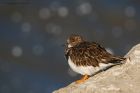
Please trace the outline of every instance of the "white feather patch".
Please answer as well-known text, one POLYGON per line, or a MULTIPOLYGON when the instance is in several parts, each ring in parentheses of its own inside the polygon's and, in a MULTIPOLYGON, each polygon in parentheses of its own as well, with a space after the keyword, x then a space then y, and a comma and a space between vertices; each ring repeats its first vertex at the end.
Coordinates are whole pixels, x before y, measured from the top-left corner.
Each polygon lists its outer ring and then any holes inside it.
POLYGON ((87 74, 88 75, 92 75, 98 71, 112 65, 111 63, 109 64, 100 63, 99 66, 100 67, 86 66, 76 66, 72 61, 70 57, 68 59, 68 63, 72 70, 78 73, 83 75, 87 74))
POLYGON ((68 48, 72 47, 72 45, 70 44, 68 44, 68 48))

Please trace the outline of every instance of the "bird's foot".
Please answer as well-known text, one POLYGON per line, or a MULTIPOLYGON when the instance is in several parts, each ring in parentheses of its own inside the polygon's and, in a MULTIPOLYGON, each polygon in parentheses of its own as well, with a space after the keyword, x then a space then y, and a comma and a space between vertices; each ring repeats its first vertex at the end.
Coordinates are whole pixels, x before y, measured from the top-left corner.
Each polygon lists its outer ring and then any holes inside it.
POLYGON ((89 75, 84 75, 81 79, 76 81, 76 84, 79 84, 85 82, 85 79, 86 81, 89 77, 89 75))

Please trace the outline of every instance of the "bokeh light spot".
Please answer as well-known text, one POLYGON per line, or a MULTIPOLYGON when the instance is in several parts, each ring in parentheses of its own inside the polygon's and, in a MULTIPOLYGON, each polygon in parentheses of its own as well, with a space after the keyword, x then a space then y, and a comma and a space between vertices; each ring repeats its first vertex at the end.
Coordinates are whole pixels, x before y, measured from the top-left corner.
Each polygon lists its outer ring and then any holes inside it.
POLYGON ((92 7, 90 3, 86 2, 81 4, 77 7, 76 11, 78 15, 83 15, 90 14, 92 11, 92 7))
POLYGON ((68 9, 65 7, 62 7, 58 8, 58 15, 61 17, 66 17, 68 14, 68 9))
POLYGON ((58 25, 51 23, 46 25, 46 30, 47 32, 52 34, 55 35, 60 35, 62 31, 62 28, 58 25))
POLYGON ((12 49, 12 55, 16 57, 20 57, 23 53, 22 48, 18 46, 14 46, 12 49))
POLYGON ((40 9, 39 13, 39 17, 42 19, 46 19, 50 18, 51 14, 50 10, 48 9, 50 8, 43 8, 41 9, 40 9))
POLYGON ((136 11, 134 7, 133 6, 129 6, 125 8, 125 15, 128 17, 134 17, 136 13, 136 11))

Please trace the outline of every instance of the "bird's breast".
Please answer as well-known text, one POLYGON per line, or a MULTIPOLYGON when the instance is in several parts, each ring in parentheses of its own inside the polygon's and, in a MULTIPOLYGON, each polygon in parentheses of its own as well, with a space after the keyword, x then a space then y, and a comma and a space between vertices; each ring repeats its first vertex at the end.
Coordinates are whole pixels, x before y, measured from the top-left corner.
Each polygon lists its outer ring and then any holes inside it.
POLYGON ((95 73, 95 72, 99 70, 99 68, 97 67, 90 66, 86 66, 80 65, 82 66, 78 65, 78 66, 72 61, 70 57, 68 57, 68 63, 71 69, 77 73, 84 75, 87 74, 87 75, 91 75, 95 73))

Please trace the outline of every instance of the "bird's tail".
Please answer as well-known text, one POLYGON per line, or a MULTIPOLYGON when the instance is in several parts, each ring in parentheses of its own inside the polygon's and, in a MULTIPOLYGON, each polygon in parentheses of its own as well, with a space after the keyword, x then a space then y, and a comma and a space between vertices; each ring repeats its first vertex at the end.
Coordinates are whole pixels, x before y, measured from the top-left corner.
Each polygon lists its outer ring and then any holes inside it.
POLYGON ((110 61, 110 63, 119 64, 123 64, 124 63, 126 58, 118 56, 113 56, 110 61))
POLYGON ((114 61, 124 61, 126 58, 118 56, 114 56, 112 57, 114 61))

